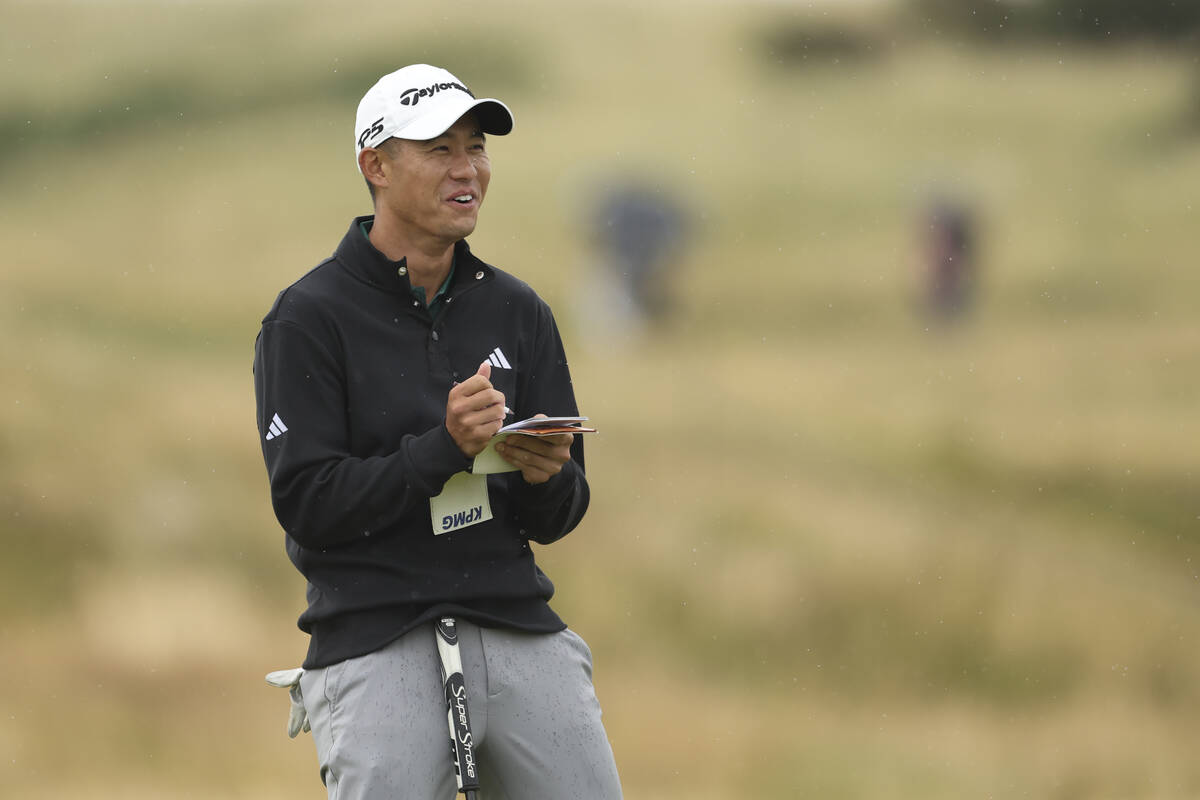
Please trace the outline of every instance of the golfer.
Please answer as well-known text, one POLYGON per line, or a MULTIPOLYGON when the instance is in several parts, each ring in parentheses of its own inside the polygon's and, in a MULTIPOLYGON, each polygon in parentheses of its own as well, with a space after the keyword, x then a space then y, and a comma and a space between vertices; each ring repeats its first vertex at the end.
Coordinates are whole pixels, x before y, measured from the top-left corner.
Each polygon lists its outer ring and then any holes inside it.
POLYGON ((473 255, 465 240, 473 231, 492 176, 487 137, 509 134, 513 115, 498 99, 477 99, 461 80, 442 69, 418 63, 384 76, 361 98, 354 133, 356 160, 372 196, 374 214, 354 219, 332 255, 280 293, 256 340, 254 368, 258 422, 276 515, 285 531, 287 555, 307 580, 307 607, 298 622, 311 637, 298 688, 317 749, 321 777, 332 800, 452 798, 456 787, 433 624, 445 615, 456 619, 482 797, 514 800, 619 799, 618 775, 591 680, 591 652, 549 606, 554 585, 536 564, 530 543, 550 544, 576 528, 589 503, 581 436, 511 437, 496 451, 513 470, 484 476, 471 474, 472 461, 504 423, 539 415, 574 416, 577 410, 563 345, 550 309, 527 284, 473 255))

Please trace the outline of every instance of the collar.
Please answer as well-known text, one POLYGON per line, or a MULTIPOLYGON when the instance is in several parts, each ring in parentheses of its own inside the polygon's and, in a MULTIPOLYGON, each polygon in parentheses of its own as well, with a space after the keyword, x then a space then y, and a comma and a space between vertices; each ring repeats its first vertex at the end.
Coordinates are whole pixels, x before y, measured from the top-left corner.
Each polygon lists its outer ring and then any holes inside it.
MULTIPOLYGON (((368 230, 374 219, 373 214, 354 218, 334 254, 335 259, 349 272, 356 277, 387 292, 401 295, 406 298, 413 297, 413 288, 408 275, 406 259, 393 261, 381 253, 363 234, 364 225, 368 230)), ((454 266, 446 282, 439 291, 439 295, 451 295, 466 285, 471 285, 488 280, 493 276, 493 269, 474 256, 465 240, 459 240, 454 247, 453 261, 454 266)))
POLYGON ((445 279, 435 293, 431 301, 426 296, 425 288, 418 286, 412 287, 412 295, 429 309, 430 313, 436 317, 445 304, 449 297, 447 293, 454 277, 457 258, 452 256, 451 266, 445 279))

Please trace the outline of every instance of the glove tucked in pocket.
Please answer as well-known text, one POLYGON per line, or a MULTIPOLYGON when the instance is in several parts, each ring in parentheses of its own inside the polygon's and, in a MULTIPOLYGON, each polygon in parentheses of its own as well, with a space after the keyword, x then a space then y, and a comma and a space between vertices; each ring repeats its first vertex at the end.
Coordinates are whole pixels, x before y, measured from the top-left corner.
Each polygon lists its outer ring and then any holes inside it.
POLYGON ((307 732, 311 730, 303 702, 300 681, 304 673, 303 668, 296 668, 271 672, 266 675, 266 682, 272 686, 289 689, 289 695, 291 704, 287 728, 288 738, 294 738, 302 731, 307 732))

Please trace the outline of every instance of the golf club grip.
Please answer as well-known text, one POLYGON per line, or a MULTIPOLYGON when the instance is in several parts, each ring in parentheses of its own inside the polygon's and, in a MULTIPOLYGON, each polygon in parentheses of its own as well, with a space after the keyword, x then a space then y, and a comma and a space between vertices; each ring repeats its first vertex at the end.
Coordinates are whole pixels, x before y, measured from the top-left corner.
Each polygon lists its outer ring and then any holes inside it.
POLYGON ((458 645, 457 628, 454 618, 444 617, 435 623, 436 639, 441 667, 447 711, 448 727, 451 743, 451 750, 459 791, 473 799, 479 786, 467 700, 467 694, 458 645))

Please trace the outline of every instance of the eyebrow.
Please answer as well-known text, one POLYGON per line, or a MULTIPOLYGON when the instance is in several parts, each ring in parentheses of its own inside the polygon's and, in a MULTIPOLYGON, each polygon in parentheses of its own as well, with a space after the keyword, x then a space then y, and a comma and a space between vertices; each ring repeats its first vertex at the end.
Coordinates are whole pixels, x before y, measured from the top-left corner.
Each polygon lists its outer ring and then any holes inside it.
MULTIPOLYGON (((446 132, 438 136, 425 140, 420 140, 420 144, 425 145, 430 145, 443 139, 448 138, 446 132)), ((477 138, 486 141, 486 137, 482 129, 476 128, 470 133, 468 138, 477 138)))

